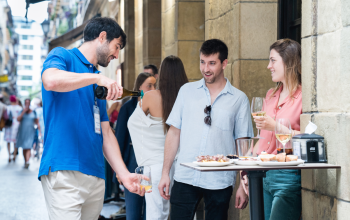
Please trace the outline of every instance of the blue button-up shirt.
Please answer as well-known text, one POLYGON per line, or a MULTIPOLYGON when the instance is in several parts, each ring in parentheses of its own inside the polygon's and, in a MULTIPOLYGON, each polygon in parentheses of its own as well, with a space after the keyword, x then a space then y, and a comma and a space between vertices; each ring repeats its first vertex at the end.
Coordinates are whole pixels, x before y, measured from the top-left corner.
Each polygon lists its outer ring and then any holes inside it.
POLYGON ((196 156, 203 155, 212 155, 221 154, 226 155, 231 154, 235 154, 235 139, 254 136, 250 112, 250 105, 247 96, 241 91, 232 86, 228 80, 225 87, 219 94, 212 105, 211 116, 212 121, 211 126, 204 124, 204 118, 208 115, 204 113, 205 107, 211 104, 211 99, 209 91, 205 84, 204 78, 200 81, 188 83, 181 87, 175 103, 166 123, 181 130, 179 150, 175 171, 174 179, 177 181, 206 189, 223 189, 235 184, 236 172, 231 171, 211 172, 200 172, 181 166, 180 163, 193 162, 196 156))

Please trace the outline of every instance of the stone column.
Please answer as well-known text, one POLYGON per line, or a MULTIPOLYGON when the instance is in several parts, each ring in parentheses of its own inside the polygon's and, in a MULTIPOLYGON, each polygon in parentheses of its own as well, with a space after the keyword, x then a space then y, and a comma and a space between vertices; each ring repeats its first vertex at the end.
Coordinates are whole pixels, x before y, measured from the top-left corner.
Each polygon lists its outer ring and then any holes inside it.
POLYGON ((350 126, 350 95, 350 72, 350 2, 345 0, 303 0, 302 5, 302 87, 303 113, 301 117, 301 128, 303 132, 309 120, 313 122, 318 126, 316 133, 325 137, 325 141, 328 163, 341 165, 341 170, 314 170, 302 171, 302 199, 303 219, 349 219, 350 207, 350 166, 350 140, 349 136, 350 126))
POLYGON ((126 45, 124 49, 124 70, 123 77, 124 77, 123 81, 124 85, 127 89, 132 89, 134 85, 135 77, 135 37, 134 6, 134 0, 124 0, 124 4, 125 28, 124 30, 127 36, 127 41, 126 45))
POLYGON ((145 65, 152 64, 156 65, 158 67, 160 66, 161 58, 161 0, 135 0, 135 74, 137 75, 142 72, 145 65))
POLYGON ((204 41, 205 13, 205 0, 162 0, 162 59, 170 55, 175 55, 179 57, 184 64, 186 73, 190 81, 198 80, 202 78, 199 68, 199 51, 200 47, 204 41))
MULTIPOLYGON (((271 74, 267 67, 269 60, 269 46, 277 40, 277 0, 255 1, 257 0, 247 1, 240 1, 236 0, 232 1, 220 0, 205 0, 205 40, 215 38, 225 41, 229 49, 228 60, 228 65, 224 73, 225 75, 235 87, 243 91, 247 95, 250 100, 254 97, 265 97, 267 90, 275 86, 271 79, 271 74)), ((239 180, 237 179, 235 188, 230 202, 229 219, 249 219, 249 207, 242 211, 235 209, 235 193, 239 184, 239 180)))

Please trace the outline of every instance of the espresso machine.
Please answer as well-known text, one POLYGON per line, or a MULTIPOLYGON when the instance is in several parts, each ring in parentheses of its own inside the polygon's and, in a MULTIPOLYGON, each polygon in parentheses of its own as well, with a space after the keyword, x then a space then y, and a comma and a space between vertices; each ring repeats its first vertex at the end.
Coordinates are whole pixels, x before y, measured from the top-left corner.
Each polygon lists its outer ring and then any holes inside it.
POLYGON ((324 137, 321 136, 316 134, 309 134, 305 133, 303 134, 295 135, 292 139, 293 153, 298 156, 298 159, 301 159, 305 161, 305 163, 327 163, 326 155, 326 151, 324 143, 324 137))

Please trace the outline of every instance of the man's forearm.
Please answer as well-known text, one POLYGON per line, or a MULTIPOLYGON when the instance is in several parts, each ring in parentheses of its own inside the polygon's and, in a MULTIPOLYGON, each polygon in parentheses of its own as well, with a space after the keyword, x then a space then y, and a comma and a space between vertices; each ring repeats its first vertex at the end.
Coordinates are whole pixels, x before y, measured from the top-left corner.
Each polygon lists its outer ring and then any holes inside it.
POLYGON ((102 122, 101 125, 102 125, 103 135, 103 149, 104 155, 106 159, 109 163, 112 168, 120 178, 123 178, 124 174, 125 174, 129 173, 122 158, 117 140, 111 129, 109 125, 109 122, 102 122))
POLYGON ((53 68, 48 68, 50 69, 45 70, 42 76, 43 85, 47 91, 64 92, 69 92, 89 85, 97 83, 99 79, 99 74, 85 73, 77 73, 69 72, 53 68))
POLYGON ((171 126, 166 137, 165 144, 164 155, 164 159, 163 166, 162 175, 169 175, 170 170, 174 160, 179 146, 180 138, 180 130, 172 126, 171 126))

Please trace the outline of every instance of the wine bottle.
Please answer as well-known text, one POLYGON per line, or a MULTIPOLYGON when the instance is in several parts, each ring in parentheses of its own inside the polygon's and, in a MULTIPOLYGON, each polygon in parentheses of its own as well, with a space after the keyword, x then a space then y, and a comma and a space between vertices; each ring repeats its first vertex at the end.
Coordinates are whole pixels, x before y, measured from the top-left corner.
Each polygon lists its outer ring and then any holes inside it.
MULTIPOLYGON (((105 100, 107 96, 108 92, 108 89, 105 87, 101 86, 97 86, 94 92, 97 99, 105 100)), ((141 92, 135 91, 131 91, 124 88, 123 87, 123 92, 122 96, 117 99, 117 100, 121 100, 127 97, 137 97, 141 96, 141 92)))

